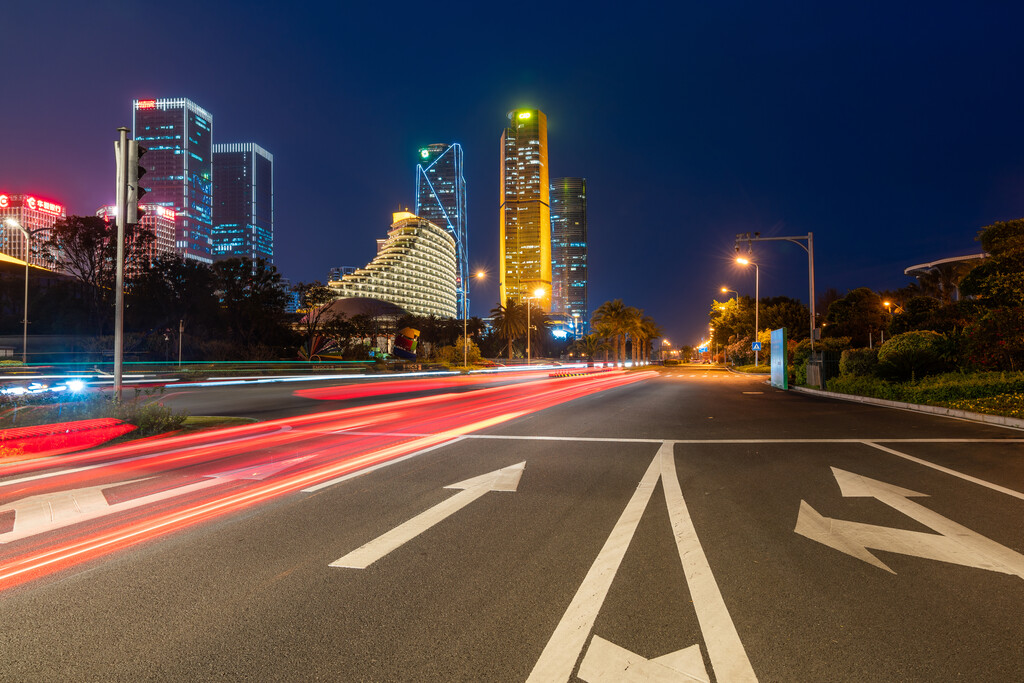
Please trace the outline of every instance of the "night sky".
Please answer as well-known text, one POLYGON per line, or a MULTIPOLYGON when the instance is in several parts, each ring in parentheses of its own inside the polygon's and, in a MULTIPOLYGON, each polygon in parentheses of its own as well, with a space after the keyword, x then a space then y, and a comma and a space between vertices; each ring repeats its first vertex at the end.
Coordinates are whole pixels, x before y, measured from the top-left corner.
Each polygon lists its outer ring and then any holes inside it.
MULTIPOLYGON (((1024 217, 1024 42, 1020 37, 1024 8, 1020 2, 958 3, 682 2, 656 9, 644 3, 274 3, 100 2, 6 2, 0 41, 5 86, 0 115, 0 191, 29 193, 67 204, 70 213, 89 214, 113 200, 115 128, 130 125, 132 98, 188 97, 214 115, 214 142, 257 142, 275 155, 276 266, 291 282, 324 280, 330 266, 362 266, 371 259, 394 210, 412 206, 418 147, 427 143, 459 141, 465 149, 471 267, 490 271, 486 284, 473 289, 471 314, 483 316, 497 303, 499 142, 509 109, 532 105, 548 115, 551 178, 573 174, 589 179, 590 308, 617 297, 655 317, 674 344, 694 343, 706 330, 709 305, 722 285, 753 295, 754 276, 732 264, 734 236, 740 232, 815 236, 817 289, 896 288, 910 281, 902 272, 908 265, 980 251, 974 236, 989 222, 1024 217)), ((789 295, 807 301, 806 254, 792 243, 754 245, 761 267, 761 296, 789 295)))

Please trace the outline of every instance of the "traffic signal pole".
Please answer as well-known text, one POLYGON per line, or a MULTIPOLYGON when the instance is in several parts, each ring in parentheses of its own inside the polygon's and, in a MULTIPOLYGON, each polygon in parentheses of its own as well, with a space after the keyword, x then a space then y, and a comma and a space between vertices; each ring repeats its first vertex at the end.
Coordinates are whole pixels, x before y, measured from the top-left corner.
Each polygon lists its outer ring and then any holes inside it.
POLYGON ((117 237, 116 260, 115 305, 114 355, 114 386, 115 400, 120 404, 122 395, 123 327, 124 238, 127 209, 128 142, 127 137, 129 129, 125 127, 119 127, 120 139, 115 143, 116 169, 116 215, 117 237))

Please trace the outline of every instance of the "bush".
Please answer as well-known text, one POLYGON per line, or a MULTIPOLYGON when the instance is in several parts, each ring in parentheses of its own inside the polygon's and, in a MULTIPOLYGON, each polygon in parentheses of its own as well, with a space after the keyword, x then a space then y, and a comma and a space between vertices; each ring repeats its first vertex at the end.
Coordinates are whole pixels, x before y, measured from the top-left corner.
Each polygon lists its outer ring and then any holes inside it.
POLYGON ((940 405, 951 405, 952 402, 991 398, 1000 396, 1024 393, 1024 373, 1011 373, 991 372, 969 373, 954 372, 931 376, 911 382, 894 382, 875 377, 841 376, 828 380, 828 390, 836 392, 917 404, 940 405))
POLYGON ((922 330, 903 333, 889 339, 878 349, 878 374, 886 378, 904 380, 936 373, 947 369, 948 344, 946 338, 937 332, 922 330))
POLYGON ((849 349, 842 352, 839 366, 841 375, 846 376, 874 376, 878 365, 878 349, 864 348, 862 349, 849 349))

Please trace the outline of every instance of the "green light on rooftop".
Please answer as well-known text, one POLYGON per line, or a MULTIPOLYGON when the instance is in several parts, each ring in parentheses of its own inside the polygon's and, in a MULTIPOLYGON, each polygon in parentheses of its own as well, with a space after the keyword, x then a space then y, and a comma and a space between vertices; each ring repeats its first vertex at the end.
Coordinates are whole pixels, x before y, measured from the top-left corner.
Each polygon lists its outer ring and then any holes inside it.
POLYGON ((522 112, 518 114, 518 118, 521 119, 528 119, 532 116, 530 112, 522 112))
POLYGON ((429 157, 429 150, 425 148, 421 148, 423 149, 420 149, 420 154, 421 158, 425 159, 429 157))

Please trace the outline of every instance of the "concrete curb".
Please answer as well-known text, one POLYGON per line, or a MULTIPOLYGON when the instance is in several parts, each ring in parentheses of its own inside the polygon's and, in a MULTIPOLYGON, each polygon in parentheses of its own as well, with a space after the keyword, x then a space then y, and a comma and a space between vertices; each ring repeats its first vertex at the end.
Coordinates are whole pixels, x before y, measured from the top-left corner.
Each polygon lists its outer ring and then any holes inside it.
POLYGON ((1015 429, 1024 430, 1024 419, 971 412, 943 407, 915 404, 854 395, 802 387, 790 387, 791 391, 822 397, 924 413, 1015 429))

